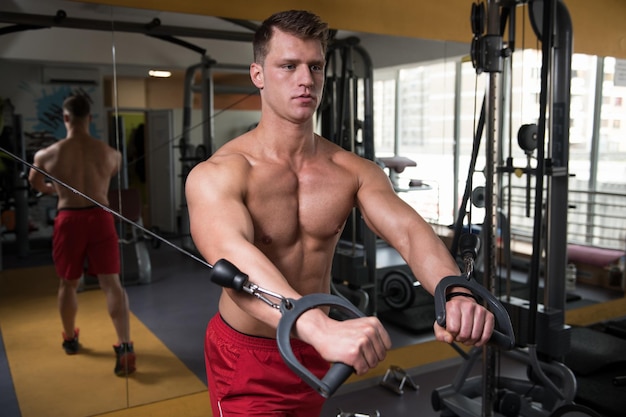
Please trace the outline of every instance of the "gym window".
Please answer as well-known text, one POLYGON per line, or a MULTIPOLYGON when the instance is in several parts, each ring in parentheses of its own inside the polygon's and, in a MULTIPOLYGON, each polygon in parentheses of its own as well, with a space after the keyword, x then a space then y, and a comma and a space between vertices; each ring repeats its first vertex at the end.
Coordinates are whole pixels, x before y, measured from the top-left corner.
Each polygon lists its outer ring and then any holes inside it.
MULTIPOLYGON (((400 193, 403 198, 412 205, 432 224, 448 226, 453 223, 465 185, 474 134, 485 89, 486 74, 477 76, 471 63, 459 58, 374 70, 374 138, 377 157, 396 155, 408 157, 417 163, 417 167, 409 167, 400 175, 404 180, 419 179, 430 185, 418 191, 400 193)), ((571 207, 568 216, 568 242, 624 250, 626 236, 626 139, 626 116, 622 105, 626 92, 626 87, 615 83, 616 59, 574 54, 572 61, 570 116, 569 203, 571 207)), ((541 53, 535 50, 516 51, 513 58, 510 132, 512 146, 509 151, 507 132, 502 151, 506 159, 510 152, 516 167, 534 163, 517 145, 517 131, 522 124, 538 122, 540 89, 541 53)), ((514 238, 528 239, 532 232, 532 218, 526 217, 526 178, 511 176, 513 212, 511 222, 514 238)), ((478 171, 472 180, 474 187, 485 184, 483 175, 478 171)), ((476 171, 484 168, 484 136, 476 171)), ((480 222, 483 214, 474 207, 472 223, 480 222)))

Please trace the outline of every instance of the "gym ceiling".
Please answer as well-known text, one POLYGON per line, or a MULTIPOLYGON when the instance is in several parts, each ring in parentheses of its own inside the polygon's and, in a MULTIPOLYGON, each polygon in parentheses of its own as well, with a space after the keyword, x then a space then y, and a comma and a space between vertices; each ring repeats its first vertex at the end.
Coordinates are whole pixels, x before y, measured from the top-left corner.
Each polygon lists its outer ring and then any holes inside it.
MULTIPOLYGON (((260 21, 275 11, 295 8, 308 9, 320 15, 334 28, 350 31, 458 42, 469 42, 471 38, 470 18, 471 0, 420 1, 410 0, 339 0, 268 0, 252 2, 248 0, 209 1, 181 0, 174 2, 169 0, 83 0, 82 3, 90 3, 223 17, 227 18, 260 21)), ((626 59, 626 0, 563 0, 572 18, 574 33, 574 52, 626 59)), ((534 35, 530 29, 528 20, 520 12, 518 28, 525 33, 525 45, 535 45, 534 35), (524 21, 527 29, 522 28, 524 21)))

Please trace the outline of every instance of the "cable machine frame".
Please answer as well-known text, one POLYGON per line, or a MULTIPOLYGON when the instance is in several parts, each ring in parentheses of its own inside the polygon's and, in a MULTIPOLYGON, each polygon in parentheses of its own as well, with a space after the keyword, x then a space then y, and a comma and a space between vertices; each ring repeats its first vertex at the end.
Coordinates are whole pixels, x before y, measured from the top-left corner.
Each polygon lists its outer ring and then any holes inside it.
MULTIPOLYGON (((452 384, 433 391, 433 407, 446 415, 452 414, 460 417, 489 416, 548 416, 565 406, 572 405, 576 391, 576 382, 572 372, 560 361, 570 348, 569 327, 564 324, 565 290, 565 273, 567 262, 567 213, 569 138, 569 109, 572 47, 572 29, 568 11, 561 0, 528 1, 532 27, 542 42, 542 59, 540 111, 536 134, 538 155, 536 169, 525 169, 526 175, 535 177, 535 194, 533 246, 529 276, 530 294, 528 302, 514 299, 508 294, 500 298, 513 319, 520 348, 506 354, 528 365, 529 381, 537 392, 523 381, 496 376, 495 369, 499 354, 490 347, 472 353, 452 384), (468 372, 480 353, 483 360, 483 374, 477 379, 467 379, 468 372), (542 306, 538 301, 539 276, 545 276, 546 298, 542 306), (544 178, 547 184, 545 188, 547 197, 544 201, 544 178), (547 266, 542 271, 542 260, 547 266)), ((504 165, 501 155, 504 133, 507 93, 506 60, 511 58, 513 45, 515 8, 524 1, 497 2, 489 0, 484 14, 477 10, 481 5, 474 3, 472 11, 473 40, 472 45, 472 60, 478 74, 487 72, 489 78, 483 113, 486 127, 486 174, 484 238, 484 284, 493 291, 496 277, 496 248, 497 218, 498 194, 502 189, 504 175, 512 175, 515 169, 510 157, 504 165), (504 47, 502 35, 508 17, 511 38, 508 47, 504 47), (484 17, 487 24, 487 32, 483 34, 484 17)), ((465 213, 460 210, 456 225, 457 233, 465 213)), ((510 260, 510 246, 506 246, 506 257, 510 260)), ((466 188, 465 204, 469 197, 466 188)))

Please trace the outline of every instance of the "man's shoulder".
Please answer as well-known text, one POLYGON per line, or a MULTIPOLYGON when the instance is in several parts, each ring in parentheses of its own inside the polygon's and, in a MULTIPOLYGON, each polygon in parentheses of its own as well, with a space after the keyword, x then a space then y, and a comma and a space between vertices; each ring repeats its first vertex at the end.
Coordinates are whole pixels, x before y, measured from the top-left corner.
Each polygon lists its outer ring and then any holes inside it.
POLYGON ((321 142, 325 144, 326 152, 330 155, 333 161, 338 164, 347 164, 351 165, 355 164, 358 165, 367 164, 371 161, 349 150, 347 150, 329 140, 325 140, 321 142))
POLYGON ((59 150, 66 139, 57 140, 57 141, 47 146, 36 151, 35 156, 34 154, 35 161, 39 161, 47 159, 55 155, 59 150))
POLYGON ((230 140, 217 149, 210 157, 208 160, 217 163, 221 162, 234 163, 238 161, 242 162, 249 159, 249 155, 253 152, 253 144, 248 136, 244 134, 230 140))
POLYGON ((111 145, 104 140, 90 136, 86 136, 79 139, 81 141, 87 144, 90 148, 95 150, 98 152, 103 152, 111 154, 117 153, 121 154, 121 151, 114 146, 111 145))
POLYGON ((251 167, 250 158, 245 155, 238 147, 234 147, 230 142, 218 149, 207 159, 195 165, 192 172, 201 173, 204 175, 219 176, 223 173, 225 175, 233 175, 240 172, 246 172, 251 167))

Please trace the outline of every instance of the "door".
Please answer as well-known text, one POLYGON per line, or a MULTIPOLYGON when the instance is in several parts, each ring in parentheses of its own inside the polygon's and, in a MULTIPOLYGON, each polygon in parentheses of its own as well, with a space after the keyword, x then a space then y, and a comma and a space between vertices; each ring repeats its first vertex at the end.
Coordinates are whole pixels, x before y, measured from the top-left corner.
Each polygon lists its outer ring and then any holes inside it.
POLYGON ((171 110, 155 110, 146 112, 146 133, 148 174, 150 227, 157 227, 163 232, 176 232, 176 223, 175 190, 174 183, 175 179, 173 149, 173 118, 171 110))

